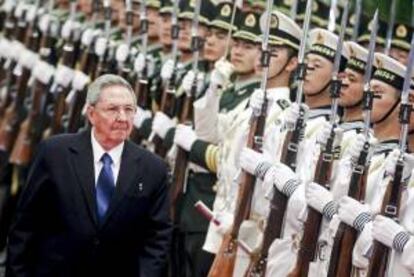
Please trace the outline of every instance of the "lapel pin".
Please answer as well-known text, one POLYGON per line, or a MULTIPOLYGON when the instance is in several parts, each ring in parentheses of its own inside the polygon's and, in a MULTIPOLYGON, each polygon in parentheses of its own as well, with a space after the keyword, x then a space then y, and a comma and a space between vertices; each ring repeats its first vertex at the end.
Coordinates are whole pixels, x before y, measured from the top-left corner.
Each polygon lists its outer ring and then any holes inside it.
POLYGON ((143 184, 141 183, 138 184, 138 189, 139 191, 143 191, 143 184))

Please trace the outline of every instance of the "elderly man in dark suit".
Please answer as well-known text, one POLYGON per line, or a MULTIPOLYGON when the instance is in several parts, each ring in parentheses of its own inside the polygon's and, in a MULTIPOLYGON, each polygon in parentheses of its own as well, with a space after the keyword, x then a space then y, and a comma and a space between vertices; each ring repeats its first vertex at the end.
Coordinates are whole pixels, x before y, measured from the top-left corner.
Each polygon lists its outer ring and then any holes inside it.
POLYGON ((136 108, 136 100, 132 88, 124 79, 114 75, 102 75, 89 88, 87 98, 87 116, 92 126, 91 130, 52 137, 41 144, 29 174, 27 184, 21 196, 15 220, 9 237, 8 258, 6 276, 146 276, 151 277, 162 276, 170 243, 171 225, 169 217, 169 207, 166 165, 152 154, 128 141, 136 108))

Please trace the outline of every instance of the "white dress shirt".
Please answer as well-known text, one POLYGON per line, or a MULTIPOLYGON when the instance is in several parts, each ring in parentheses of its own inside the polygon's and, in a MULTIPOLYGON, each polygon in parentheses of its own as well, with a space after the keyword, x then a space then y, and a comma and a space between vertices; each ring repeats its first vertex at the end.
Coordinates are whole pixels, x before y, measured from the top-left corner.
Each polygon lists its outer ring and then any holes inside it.
POLYGON ((100 160, 104 153, 108 153, 112 159, 113 162, 111 166, 113 174, 115 185, 116 185, 119 173, 121 158, 124 146, 124 141, 109 151, 105 151, 96 139, 94 133, 94 129, 92 129, 91 134, 91 139, 93 154, 94 168, 95 186, 96 186, 99 175, 102 168, 103 164, 100 160))

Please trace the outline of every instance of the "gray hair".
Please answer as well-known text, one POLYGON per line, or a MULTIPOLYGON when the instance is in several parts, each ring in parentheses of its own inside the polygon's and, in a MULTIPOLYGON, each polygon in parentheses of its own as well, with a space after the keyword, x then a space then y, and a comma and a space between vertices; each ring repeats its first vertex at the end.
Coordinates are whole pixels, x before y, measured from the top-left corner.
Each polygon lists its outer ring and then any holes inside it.
POLYGON ((95 105, 99 101, 100 95, 103 89, 104 89, 111 86, 121 86, 126 88, 130 92, 133 97, 134 102, 136 105, 136 96, 130 84, 123 78, 117 75, 111 74, 104 74, 96 79, 95 81, 91 83, 88 89, 87 94, 86 103, 90 105, 95 105))

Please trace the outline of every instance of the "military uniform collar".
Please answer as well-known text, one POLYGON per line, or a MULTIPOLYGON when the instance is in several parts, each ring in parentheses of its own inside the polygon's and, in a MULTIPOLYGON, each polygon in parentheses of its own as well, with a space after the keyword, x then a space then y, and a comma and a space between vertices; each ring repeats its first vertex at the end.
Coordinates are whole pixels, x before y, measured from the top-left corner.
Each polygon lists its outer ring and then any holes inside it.
POLYGON ((260 82, 260 79, 256 76, 252 76, 252 77, 245 80, 239 81, 238 78, 236 80, 234 84, 234 91, 238 92, 238 94, 244 94, 239 92, 244 92, 241 90, 243 90, 247 87, 258 82, 260 82))
POLYGON ((271 88, 267 89, 268 97, 268 98, 274 100, 272 101, 276 101, 280 99, 284 99, 289 100, 290 90, 288 87, 277 87, 275 88, 271 88))
POLYGON ((376 146, 373 154, 376 155, 384 154, 387 155, 393 150, 399 147, 399 141, 396 139, 390 139, 392 140, 388 140, 382 141, 378 144, 376 146))
POLYGON ((311 119, 315 119, 315 118, 323 116, 328 118, 330 116, 331 112, 331 106, 329 105, 325 106, 322 106, 314 109, 310 109, 309 111, 308 118, 311 119))
POLYGON ((365 125, 363 121, 361 120, 355 120, 357 121, 345 122, 344 122, 340 124, 340 128, 345 132, 353 130, 355 130, 359 133, 364 127, 365 125))

